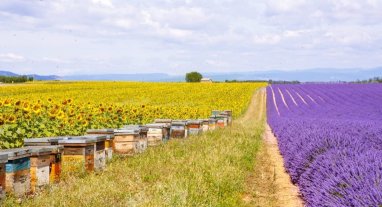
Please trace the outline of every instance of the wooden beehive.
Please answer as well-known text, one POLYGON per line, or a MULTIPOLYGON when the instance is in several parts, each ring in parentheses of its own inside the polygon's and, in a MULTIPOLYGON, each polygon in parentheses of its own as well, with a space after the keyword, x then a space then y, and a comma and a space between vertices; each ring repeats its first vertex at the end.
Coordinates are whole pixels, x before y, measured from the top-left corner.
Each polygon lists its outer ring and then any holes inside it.
POLYGON ((128 155, 134 155, 135 153, 139 153, 139 148, 140 148, 139 144, 140 138, 139 130, 137 129, 119 129, 114 131, 114 141, 115 153, 119 154, 128 155))
POLYGON ((209 125, 208 123, 209 129, 210 130, 215 130, 216 129, 216 125, 217 121, 215 118, 210 118, 209 121, 209 125))
POLYGON ((218 110, 212 110, 212 114, 211 112, 212 116, 217 116, 222 112, 218 110))
POLYGON ((105 143, 105 154, 106 160, 111 160, 113 155, 114 148, 113 144, 114 134, 114 129, 89 129, 88 131, 87 129, 87 134, 92 135, 104 135, 106 136, 105 143))
POLYGON ((171 119, 155 119, 154 123, 159 124, 163 124, 163 141, 166 142, 170 139, 170 132, 171 124, 173 120, 171 119))
POLYGON ((209 129, 209 119, 203 119, 202 122, 202 130, 203 132, 207 132, 209 129))
POLYGON ((187 122, 187 126, 188 134, 191 135, 198 135, 202 133, 202 122, 199 120, 190 120, 188 121, 187 122))
POLYGON ((1 150, 0 154, 8 154, 8 160, 5 166, 5 190, 7 194, 12 194, 16 196, 16 197, 20 197, 30 193, 30 153, 28 149, 24 148, 17 148, 13 149, 1 150))
POLYGON ((128 130, 138 131, 139 134, 139 138, 136 144, 137 146, 136 153, 143 153, 147 148, 148 144, 148 140, 147 136, 148 132, 148 128, 146 126, 140 125, 125 125, 123 128, 123 129, 128 130))
POLYGON ((31 192, 34 193, 38 191, 42 188, 50 183, 50 167, 52 150, 53 149, 42 146, 30 146, 25 148, 29 149, 31 154, 30 159, 30 165, 31 185, 31 192))
POLYGON ((26 147, 41 146, 47 147, 51 149, 52 151, 50 155, 50 183, 54 183, 59 181, 61 176, 62 160, 62 155, 64 148, 64 146, 60 145, 58 145, 58 140, 64 139, 66 137, 49 137, 47 138, 40 138, 24 139, 24 144, 26 147))
POLYGON ((6 166, 5 166, 8 160, 8 154, 0 154, 0 200, 4 198, 5 197, 5 193, 6 175, 6 166))
POLYGON ((148 129, 147 135, 148 141, 148 146, 156 146, 162 143, 166 136, 168 136, 167 131, 164 127, 167 125, 163 123, 154 123, 152 124, 147 124, 146 126, 148 129))
POLYGON ((62 162, 63 170, 66 170, 68 172, 74 173, 86 171, 87 172, 94 172, 94 156, 95 146, 96 140, 88 139, 81 137, 70 137, 60 140, 59 139, 59 144, 64 146, 64 150, 62 158, 62 162))
POLYGON ((174 121, 171 123, 170 136, 172 138, 186 138, 188 137, 188 133, 186 121, 185 121, 179 120, 181 121, 174 121))
POLYGON ((97 171, 101 171, 105 169, 106 167, 106 160, 105 147, 106 135, 86 135, 82 136, 79 137, 83 138, 88 139, 95 142, 94 147, 94 170, 97 171))

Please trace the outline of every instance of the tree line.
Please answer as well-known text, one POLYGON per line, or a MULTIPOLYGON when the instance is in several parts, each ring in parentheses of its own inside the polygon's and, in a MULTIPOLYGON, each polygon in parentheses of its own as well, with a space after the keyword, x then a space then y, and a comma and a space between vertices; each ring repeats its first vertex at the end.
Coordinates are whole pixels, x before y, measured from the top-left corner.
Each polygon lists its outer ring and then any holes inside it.
POLYGON ((29 77, 24 75, 25 76, 0 76, 0 83, 21 83, 31 81, 33 81, 33 77, 29 77))

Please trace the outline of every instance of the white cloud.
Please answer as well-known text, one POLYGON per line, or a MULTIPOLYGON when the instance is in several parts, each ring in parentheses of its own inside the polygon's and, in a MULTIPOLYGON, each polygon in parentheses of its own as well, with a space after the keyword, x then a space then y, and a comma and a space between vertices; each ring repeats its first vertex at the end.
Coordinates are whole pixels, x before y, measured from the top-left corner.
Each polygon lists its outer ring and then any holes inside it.
POLYGON ((25 60, 25 57, 22 56, 17 54, 11 53, 3 53, 5 54, 0 54, 0 62, 20 62, 25 60))

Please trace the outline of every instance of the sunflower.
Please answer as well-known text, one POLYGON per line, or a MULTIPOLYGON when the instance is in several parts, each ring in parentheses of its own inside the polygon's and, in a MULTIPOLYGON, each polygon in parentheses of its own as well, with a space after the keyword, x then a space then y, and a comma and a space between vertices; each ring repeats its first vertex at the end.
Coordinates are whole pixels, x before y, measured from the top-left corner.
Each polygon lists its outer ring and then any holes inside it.
POLYGON ((10 99, 6 99, 5 101, 4 99, 3 105, 6 106, 11 106, 12 100, 10 99))
POLYGON ((28 102, 23 102, 22 104, 22 108, 25 112, 29 112, 31 110, 30 105, 28 102))
POLYGON ((10 123, 15 123, 16 121, 16 117, 13 115, 9 115, 7 119, 7 122, 10 123))
POLYGON ((61 110, 57 113, 57 118, 59 119, 63 119, 65 117, 65 113, 61 110))
POLYGON ((1 115, 0 117, 0 126, 5 124, 5 120, 4 119, 1 115))
POLYGON ((32 111, 37 114, 40 114, 41 110, 41 105, 37 104, 32 107, 32 111))
POLYGON ((48 114, 51 118, 55 118, 57 116, 58 110, 54 108, 50 110, 49 110, 48 114))
POLYGON ((82 126, 86 126, 90 123, 86 120, 84 120, 81 122, 82 126))

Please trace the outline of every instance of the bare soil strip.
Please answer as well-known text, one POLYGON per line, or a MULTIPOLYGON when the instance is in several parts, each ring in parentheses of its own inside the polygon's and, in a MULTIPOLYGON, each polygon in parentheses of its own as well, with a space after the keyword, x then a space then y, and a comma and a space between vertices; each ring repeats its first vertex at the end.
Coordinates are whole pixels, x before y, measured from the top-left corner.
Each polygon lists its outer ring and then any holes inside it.
POLYGON ((289 91, 289 90, 286 89, 287 92, 296 106, 298 106, 297 102, 295 100, 292 95, 289 91))
POLYGON ((279 109, 278 109, 275 95, 273 88, 270 86, 270 88, 272 92, 273 102, 276 110, 279 116, 280 116, 279 109))
MULTIPOLYGON (((292 184, 289 174, 285 171, 283 159, 278 148, 277 140, 268 124, 266 124, 262 147, 256 157, 256 162, 254 171, 247 180, 247 192, 243 197, 244 202, 249 206, 270 207, 304 207, 303 202, 299 195, 298 187, 292 184)), ((264 114, 266 106, 265 105, 266 96, 265 89, 260 91, 261 97, 253 100, 254 101, 258 101, 260 102, 251 104, 251 107, 258 109, 257 114, 264 114)))
POLYGON ((279 87, 278 90, 281 96, 283 102, 285 106, 289 109, 289 107, 285 100, 284 96, 281 90, 280 89, 279 87))
POLYGON ((278 206, 287 207, 304 207, 303 202, 300 196, 298 187, 292 184, 289 174, 285 170, 283 159, 280 153, 276 137, 273 134, 269 125, 267 123, 266 127, 264 137, 265 144, 269 155, 269 160, 273 166, 274 182, 277 187, 276 196, 277 194, 278 206))
POLYGON ((308 105, 304 98, 297 92, 296 91, 294 92, 298 95, 305 105, 308 105))
POLYGON ((307 96, 310 100, 316 104, 318 103, 309 95, 307 95, 307 96))

